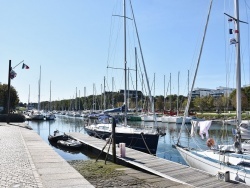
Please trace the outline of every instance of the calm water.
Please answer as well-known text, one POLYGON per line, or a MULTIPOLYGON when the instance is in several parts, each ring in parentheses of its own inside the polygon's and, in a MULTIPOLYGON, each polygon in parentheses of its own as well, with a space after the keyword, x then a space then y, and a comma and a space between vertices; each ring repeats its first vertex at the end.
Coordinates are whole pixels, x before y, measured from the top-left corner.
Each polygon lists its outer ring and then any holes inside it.
MULTIPOLYGON (((177 151, 171 146, 176 143, 180 130, 181 130, 181 137, 180 141, 182 145, 197 148, 196 144, 202 148, 206 148, 206 139, 202 140, 197 131, 197 135, 194 137, 189 137, 187 131, 191 129, 191 125, 187 125, 186 128, 181 129, 180 125, 164 123, 157 123, 161 130, 166 132, 165 136, 159 138, 158 146, 157 151, 157 156, 166 159, 177 162, 182 164, 186 164, 182 158, 177 151)), ((27 122, 49 145, 48 139, 48 135, 53 133, 56 129, 63 133, 66 132, 81 132, 82 134, 86 134, 83 127, 83 118, 78 118, 58 115, 55 121, 31 121, 27 122)), ((233 143, 232 130, 233 126, 222 125, 222 123, 217 123, 213 122, 210 128, 209 133, 210 137, 215 140, 216 144, 224 143, 233 143)), ((66 160, 86 160, 91 158, 95 159, 96 157, 87 151, 75 152, 64 151, 55 147, 51 145, 54 150, 66 160)), ((129 125, 136 127, 144 127, 149 128, 153 127, 153 123, 147 122, 148 123, 140 122, 129 122, 129 125)))

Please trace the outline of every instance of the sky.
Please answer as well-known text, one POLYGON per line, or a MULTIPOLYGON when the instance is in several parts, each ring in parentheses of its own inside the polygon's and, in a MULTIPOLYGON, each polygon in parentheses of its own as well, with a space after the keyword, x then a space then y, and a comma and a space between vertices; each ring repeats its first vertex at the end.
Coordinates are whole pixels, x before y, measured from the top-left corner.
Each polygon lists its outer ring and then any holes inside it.
MULTIPOLYGON (((104 92, 104 77, 105 79, 105 91, 118 91, 124 88, 124 53, 123 0, 38 0, 34 1, 26 0, 19 1, 13 0, 0 0, 0 82, 6 85, 8 81, 8 68, 10 59, 17 76, 10 83, 17 91, 21 102, 27 103, 30 95, 30 102, 38 102, 38 91, 39 70, 41 65, 41 80, 40 101, 49 101, 51 92, 51 100, 71 99, 80 95, 81 97, 104 92), (18 65, 22 60, 30 69, 22 69, 22 63, 18 65)), ((206 21, 210 0, 132 0, 133 9, 150 87, 152 95, 177 94, 186 95, 192 83, 206 21), (171 87, 169 86, 170 80, 171 73, 171 87)), ((224 12, 234 16, 233 0, 214 0, 200 62, 198 73, 194 87, 215 89, 220 86, 235 88, 235 47, 228 42, 234 36, 229 34, 228 30, 233 27, 233 23, 228 22, 224 12)), ((142 86, 142 73, 144 82, 146 83, 140 51, 130 8, 129 0, 126 0, 126 46, 126 52, 127 66, 129 70, 128 89, 135 89, 136 82, 135 75, 135 47, 137 51, 138 75, 138 90, 146 90, 146 85, 142 86)), ((241 39, 242 75, 242 85, 248 85, 250 78, 250 69, 249 24, 240 24, 241 39)), ((240 19, 248 22, 250 13, 250 2, 246 0, 240 0, 240 19)))

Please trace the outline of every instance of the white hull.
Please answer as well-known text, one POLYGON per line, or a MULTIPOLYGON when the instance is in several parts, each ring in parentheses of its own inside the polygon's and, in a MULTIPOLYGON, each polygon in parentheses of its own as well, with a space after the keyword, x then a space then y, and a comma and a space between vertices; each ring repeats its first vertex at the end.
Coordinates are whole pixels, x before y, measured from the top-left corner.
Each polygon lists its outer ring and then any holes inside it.
MULTIPOLYGON (((162 116, 161 120, 162 120, 163 123, 172 123, 181 124, 183 120, 183 117, 181 116, 162 116)), ((185 118, 186 123, 190 123, 190 120, 186 118, 186 120, 185 118)))
POLYGON ((48 114, 50 115, 46 115, 45 118, 47 120, 55 120, 55 115, 53 114, 48 114))
POLYGON ((154 122, 156 120, 157 122, 161 122, 162 121, 162 117, 155 116, 155 120, 154 119, 154 115, 145 115, 141 116, 142 121, 147 122, 154 122))
POLYGON ((250 124, 249 120, 242 120, 242 121, 239 127, 240 127, 241 137, 243 140, 250 140, 250 124))
POLYGON ((163 123, 168 123, 169 121, 169 116, 162 116, 161 119, 163 123))
POLYGON ((236 164, 243 161, 246 162, 250 162, 250 158, 248 155, 244 155, 246 159, 242 159, 242 155, 238 154, 229 153, 224 155, 221 155, 215 151, 210 150, 201 152, 198 152, 186 150, 180 147, 176 146, 177 149, 183 158, 189 166, 206 172, 212 175, 218 175, 219 172, 222 172, 229 171, 230 175, 229 174, 230 178, 231 181, 235 181, 243 183, 247 185, 250 185, 250 168, 248 167, 242 167, 236 164), (227 161, 228 162, 236 165, 227 165, 227 161))
POLYGON ((34 115, 30 115, 30 119, 33 120, 44 120, 44 115, 40 114, 32 114, 34 115))

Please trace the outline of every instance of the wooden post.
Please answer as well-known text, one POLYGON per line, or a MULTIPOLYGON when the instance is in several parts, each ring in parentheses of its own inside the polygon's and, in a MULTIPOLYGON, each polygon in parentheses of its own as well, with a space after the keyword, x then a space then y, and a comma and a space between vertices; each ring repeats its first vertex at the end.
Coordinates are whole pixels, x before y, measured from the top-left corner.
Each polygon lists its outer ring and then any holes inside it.
POLYGON ((11 60, 9 60, 9 64, 8 79, 8 94, 7 109, 7 124, 11 123, 10 122, 10 81, 11 83, 10 77, 10 73, 12 68, 11 67, 11 60))
POLYGON ((116 147, 115 132, 116 122, 114 116, 112 119, 112 149, 113 159, 113 163, 116 163, 116 147))

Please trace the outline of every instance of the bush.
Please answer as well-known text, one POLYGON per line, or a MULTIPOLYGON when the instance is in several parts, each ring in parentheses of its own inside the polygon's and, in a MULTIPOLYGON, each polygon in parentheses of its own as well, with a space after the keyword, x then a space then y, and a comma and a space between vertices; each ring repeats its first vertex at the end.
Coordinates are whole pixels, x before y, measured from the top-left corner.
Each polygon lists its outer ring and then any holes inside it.
MULTIPOLYGON (((25 118, 23 114, 10 114, 10 122, 24 122, 25 120, 25 118)), ((0 122, 7 122, 7 116, 9 115, 5 114, 1 114, 0 117, 0 122)))

